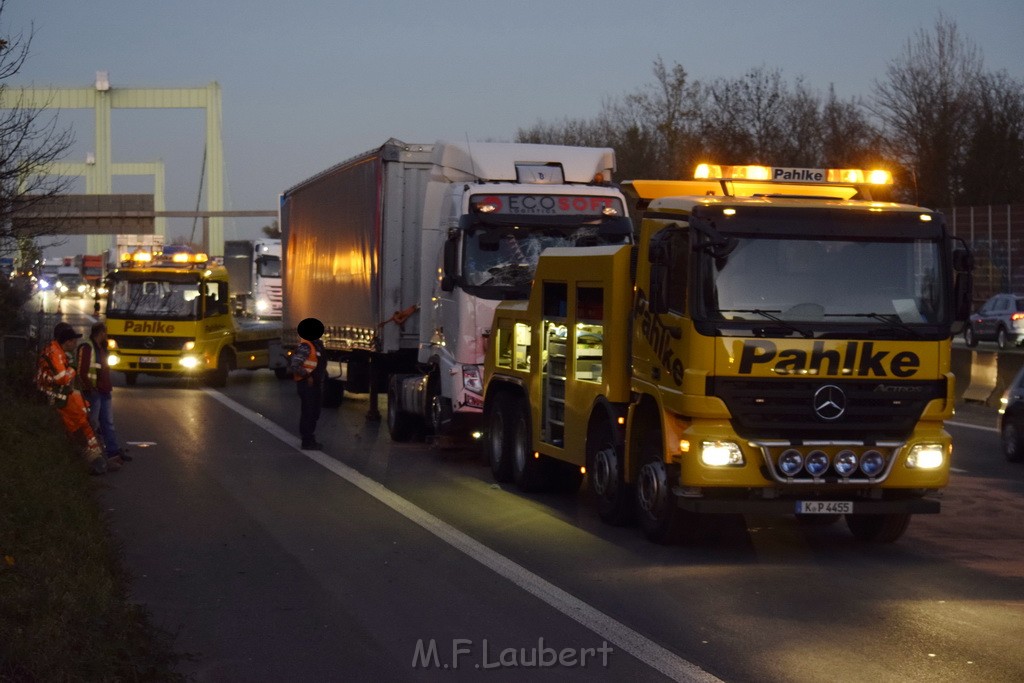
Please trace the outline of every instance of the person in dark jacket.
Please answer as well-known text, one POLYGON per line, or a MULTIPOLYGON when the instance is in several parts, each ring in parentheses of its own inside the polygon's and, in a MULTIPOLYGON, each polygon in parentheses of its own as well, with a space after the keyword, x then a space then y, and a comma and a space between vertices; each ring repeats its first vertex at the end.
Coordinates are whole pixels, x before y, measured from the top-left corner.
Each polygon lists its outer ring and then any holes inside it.
POLYGON ((89 405, 89 420, 93 430, 102 440, 106 458, 120 457, 124 462, 132 460, 125 449, 119 446, 113 418, 111 373, 108 362, 108 341, 106 325, 102 322, 97 322, 92 325, 88 341, 79 345, 77 352, 78 377, 83 395, 89 405))
POLYGON ((323 387, 326 374, 326 356, 324 346, 321 340, 325 329, 323 323, 315 318, 305 318, 297 325, 297 332, 302 340, 291 357, 289 368, 296 383, 300 400, 300 409, 299 432, 302 440, 301 448, 307 450, 320 450, 324 446, 316 440, 315 432, 322 405, 323 387))

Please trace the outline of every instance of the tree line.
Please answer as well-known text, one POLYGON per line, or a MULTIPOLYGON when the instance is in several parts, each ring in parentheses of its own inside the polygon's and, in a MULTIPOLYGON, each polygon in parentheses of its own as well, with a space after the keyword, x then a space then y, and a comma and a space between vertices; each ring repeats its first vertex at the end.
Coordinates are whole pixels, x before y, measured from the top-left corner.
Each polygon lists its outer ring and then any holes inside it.
POLYGON ((887 168, 893 172, 899 200, 934 207, 1024 203, 1024 84, 1003 72, 986 71, 980 50, 947 17, 940 15, 931 30, 921 29, 903 45, 869 95, 840 100, 832 85, 823 93, 810 87, 800 76, 788 81, 780 69, 760 66, 734 79, 721 78, 705 82, 690 79, 682 63, 667 64, 660 56, 653 62, 653 81, 624 96, 607 98, 595 118, 540 122, 516 131, 517 142, 609 147, 616 149, 618 178, 686 179, 699 162, 823 168, 887 168))

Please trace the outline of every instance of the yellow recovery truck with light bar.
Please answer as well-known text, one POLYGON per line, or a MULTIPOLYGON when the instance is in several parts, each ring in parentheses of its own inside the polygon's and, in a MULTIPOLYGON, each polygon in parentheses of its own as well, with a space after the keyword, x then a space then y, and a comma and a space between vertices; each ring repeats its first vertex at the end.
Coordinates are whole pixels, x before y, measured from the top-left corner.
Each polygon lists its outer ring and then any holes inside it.
POLYGON ((886 187, 861 170, 702 166, 693 181, 632 181, 625 190, 636 201, 638 233, 635 245, 546 250, 540 257, 529 300, 499 304, 495 314, 485 368, 485 452, 496 478, 530 490, 556 484, 576 488, 586 474, 603 521, 619 525, 635 519, 652 541, 698 538, 716 516, 742 514, 793 514, 810 522, 844 519, 855 538, 890 543, 903 534, 913 513, 938 513, 937 493, 947 485, 952 445, 943 423, 954 411, 954 378, 950 368, 951 339, 970 311, 971 255, 946 229, 941 213, 881 200, 886 187))
POLYGON ((225 387, 230 370, 272 368, 280 378, 286 374, 286 363, 281 344, 281 321, 249 319, 234 315, 230 304, 228 274, 225 268, 208 259, 207 255, 167 249, 162 252, 139 251, 121 257, 120 267, 110 272, 107 279, 108 292, 106 320, 111 351, 109 363, 112 370, 124 372, 127 385, 135 386, 139 375, 197 377, 216 387, 225 387))

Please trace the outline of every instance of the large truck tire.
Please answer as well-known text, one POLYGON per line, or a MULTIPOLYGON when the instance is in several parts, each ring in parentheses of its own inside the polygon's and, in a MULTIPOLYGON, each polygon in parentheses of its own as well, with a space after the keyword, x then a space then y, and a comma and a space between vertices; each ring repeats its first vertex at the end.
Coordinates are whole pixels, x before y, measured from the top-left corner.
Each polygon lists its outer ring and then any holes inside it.
POLYGON ((877 543, 892 543, 899 539, 908 528, 911 515, 906 513, 894 513, 873 515, 851 514, 845 516, 847 526, 855 538, 859 541, 877 543))
POLYGON ((518 487, 525 492, 533 492, 541 489, 548 484, 546 468, 547 464, 546 460, 542 457, 535 458, 532 449, 532 434, 529 404, 524 397, 518 397, 514 402, 514 407, 510 412, 513 422, 511 430, 513 477, 518 487))
POLYGON ((485 418, 486 437, 484 441, 484 454, 491 468, 492 474, 495 480, 502 483, 512 482, 513 478, 512 449, 512 440, 513 412, 515 405, 513 397, 505 392, 498 392, 494 399, 487 404, 485 418))
POLYGON ((208 373, 207 378, 207 383, 210 387, 217 388, 222 388, 226 386, 228 381, 228 375, 232 367, 233 361, 233 357, 228 349, 223 349, 220 353, 218 358, 217 367, 208 373))
POLYGON ((394 442, 408 442, 416 435, 420 420, 415 416, 401 410, 399 385, 402 380, 401 376, 394 375, 391 379, 388 386, 387 417, 387 422, 389 433, 394 442))
POLYGON ((599 516, 605 523, 616 526, 626 525, 634 521, 634 493, 625 480, 623 468, 624 459, 620 448, 615 445, 610 426, 602 422, 596 426, 588 438, 588 459, 587 466, 589 486, 595 497, 599 516))

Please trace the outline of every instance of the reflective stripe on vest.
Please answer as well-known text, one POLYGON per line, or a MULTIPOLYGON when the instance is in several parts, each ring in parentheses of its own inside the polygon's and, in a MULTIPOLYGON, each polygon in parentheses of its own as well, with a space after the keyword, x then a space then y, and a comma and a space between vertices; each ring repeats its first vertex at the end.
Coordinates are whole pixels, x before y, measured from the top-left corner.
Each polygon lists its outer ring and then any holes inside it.
POLYGON ((301 369, 301 373, 297 373, 293 376, 295 380, 302 380, 309 376, 316 370, 318 363, 318 355, 314 344, 308 340, 302 340, 302 344, 309 346, 309 354, 303 362, 301 369))

